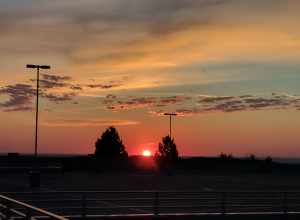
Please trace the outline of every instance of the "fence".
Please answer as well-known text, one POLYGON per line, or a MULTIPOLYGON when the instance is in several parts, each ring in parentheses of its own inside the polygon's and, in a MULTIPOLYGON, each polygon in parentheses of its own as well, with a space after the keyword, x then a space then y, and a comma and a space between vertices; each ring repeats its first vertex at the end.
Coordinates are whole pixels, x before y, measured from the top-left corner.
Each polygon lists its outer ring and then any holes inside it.
POLYGON ((1 195, 0 196, 0 219, 17 219, 19 218, 29 220, 35 220, 39 218, 45 217, 56 220, 68 220, 65 218, 57 215, 39 208, 29 205, 23 202, 18 201, 8 197, 1 195))
POLYGON ((238 214, 242 215, 261 214, 300 214, 300 192, 285 192, 271 191, 267 192, 249 191, 221 192, 211 191, 207 192, 203 191, 51 191, 47 192, 34 192, 12 193, 5 193, 14 198, 58 214, 67 217, 78 217, 85 218, 89 217, 138 215, 145 216, 184 215, 227 215, 238 214))

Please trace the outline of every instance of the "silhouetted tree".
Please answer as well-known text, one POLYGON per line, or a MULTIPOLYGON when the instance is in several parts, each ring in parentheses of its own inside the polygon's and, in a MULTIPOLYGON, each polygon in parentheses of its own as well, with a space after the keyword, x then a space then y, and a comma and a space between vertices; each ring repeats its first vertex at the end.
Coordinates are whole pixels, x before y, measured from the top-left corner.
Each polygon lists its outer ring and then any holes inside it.
POLYGON ((265 160, 265 161, 267 164, 271 164, 273 161, 272 157, 268 156, 265 160))
POLYGON ((254 154, 250 154, 252 155, 249 155, 249 160, 252 161, 256 161, 257 159, 255 155, 254 154))
POLYGON ((101 136, 101 138, 96 141, 95 145, 96 151, 95 149, 95 154, 97 158, 104 158, 108 159, 113 158, 127 158, 128 156, 127 151, 126 153, 125 147, 115 127, 109 127, 101 136))
POLYGON ((162 138, 162 142, 158 144, 158 150, 155 155, 156 160, 159 164, 159 165, 164 167, 165 168, 170 168, 175 164, 178 159, 178 153, 176 145, 173 138, 172 140, 170 136, 166 136, 162 138))
POLYGON ((233 158, 232 154, 229 154, 221 153, 220 156, 221 159, 225 161, 232 160, 233 160, 233 158))

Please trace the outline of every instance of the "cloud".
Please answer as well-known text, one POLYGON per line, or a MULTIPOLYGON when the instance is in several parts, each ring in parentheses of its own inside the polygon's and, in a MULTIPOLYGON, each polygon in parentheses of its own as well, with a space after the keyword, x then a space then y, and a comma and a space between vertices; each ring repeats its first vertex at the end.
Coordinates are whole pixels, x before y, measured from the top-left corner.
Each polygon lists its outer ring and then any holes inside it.
POLYGON ((146 108, 155 107, 162 107, 170 105, 174 105, 178 103, 182 103, 191 99, 191 97, 185 96, 177 96, 157 97, 129 97, 121 99, 117 99, 117 97, 115 96, 108 96, 104 99, 103 104, 106 104, 107 109, 114 110, 124 109, 122 110, 131 109, 146 108))
POLYGON ((246 111, 271 110, 296 109, 296 110, 300 108, 300 96, 294 95, 274 93, 268 96, 243 95, 237 96, 211 96, 207 95, 193 96, 154 97, 129 98, 125 101, 116 98, 112 99, 105 99, 106 108, 112 110, 124 110, 140 108, 148 108, 150 113, 159 116, 163 115, 167 112, 172 112, 176 113, 180 116, 186 116, 209 113, 228 113, 246 111))
POLYGON ((107 96, 106 94, 106 99, 108 99, 112 100, 117 98, 117 96, 112 94, 108 94, 107 96))
POLYGON ((16 85, 11 85, 1 88, 0 89, 0 95, 6 95, 10 98, 9 99, 3 103, 0 103, 0 108, 4 108, 6 112, 7 111, 18 111, 25 110, 27 111, 31 109, 32 99, 35 95, 35 91, 32 87, 31 85, 23 84, 14 84, 16 85))
POLYGON ((41 95, 45 98, 52 102, 58 103, 68 101, 74 100, 72 99, 77 95, 74 93, 70 93, 60 94, 46 93, 41 95))
POLYGON ((32 107, 28 106, 20 106, 16 107, 13 107, 4 109, 4 112, 9 112, 24 111, 32 111, 33 109, 32 107))
MULTIPOLYGON (((80 84, 71 82, 72 78, 68 76, 53 75, 47 74, 42 74, 40 81, 40 97, 44 98, 50 102, 59 103, 71 101, 80 94, 88 90, 88 88, 97 89, 108 89, 118 87, 122 85, 120 82, 115 81, 111 81, 106 84, 80 84)), ((31 109, 33 99, 36 94, 36 89, 30 84, 15 84, 13 85, 8 85, 0 88, 0 95, 4 95, 8 96, 8 100, 2 103, 0 103, 0 107, 6 111, 27 111, 31 109)), ((113 103, 108 100, 114 97, 113 95, 107 97, 106 103, 113 103)), ((30 82, 34 82, 37 80, 31 79, 30 82)))
MULTIPOLYGON (((114 110, 119 110, 124 109, 122 110, 131 109, 145 108, 147 107, 154 106, 156 103, 156 98, 154 97, 142 97, 138 98, 130 98, 126 100, 117 100, 114 102, 107 103, 107 109, 114 110)), ((107 100, 104 100, 104 104, 105 102, 107 100)))
MULTIPOLYGON (((69 82, 73 79, 69 76, 52 75, 48 74, 42 74, 42 79, 40 79, 40 83, 42 88, 45 89, 64 88, 68 88, 75 91, 82 91, 86 88, 97 89, 109 89, 117 87, 121 87, 122 83, 117 81, 110 81, 107 83, 99 84, 101 83, 95 84, 80 84, 78 83, 76 84, 69 82)), ((34 81, 36 80, 31 80, 34 81)))
MULTIPOLYGON (((60 88, 66 87, 69 86, 73 86, 69 84, 70 83, 65 82, 71 80, 71 77, 67 76, 52 75, 48 74, 42 74, 42 79, 40 79, 40 82, 41 88, 45 89, 60 88)), ((31 80, 34 81, 36 80, 31 80)))
POLYGON ((86 86, 93 89, 97 88, 104 89, 109 89, 117 87, 119 87, 123 84, 117 82, 111 81, 110 83, 104 84, 89 84, 86 86))
MULTIPOLYGON (((8 96, 8 100, 3 102, 4 103, 0 103, 0 109, 7 112, 14 111, 27 111, 32 110, 33 100, 36 95, 36 90, 32 85, 28 84, 16 84, 12 85, 8 85, 0 88, 0 95, 3 95, 8 96)), ((57 87, 52 85, 50 87, 50 83, 48 83, 46 87, 43 88, 40 92, 40 97, 44 98, 51 102, 59 103, 72 100, 78 95, 75 93, 68 93, 64 92, 58 93, 52 93, 48 91, 49 89, 57 87)), ((60 80, 62 79, 58 79, 54 81, 60 80)))
POLYGON ((174 104, 180 103, 191 99, 191 97, 185 96, 172 96, 168 97, 160 98, 159 103, 159 105, 163 105, 174 104))
POLYGON ((221 101, 234 99, 234 97, 232 96, 199 96, 200 100, 199 102, 204 102, 208 103, 221 101))
POLYGON ((44 80, 48 80, 54 82, 59 82, 68 81, 72 79, 71 77, 67 76, 52 75, 48 74, 42 74, 42 76, 44 80))
POLYGON ((82 86, 77 84, 78 85, 72 85, 71 84, 70 89, 75 90, 83 90, 82 86))
POLYGON ((49 121, 40 123, 44 126, 51 127, 87 127, 110 126, 125 126, 136 125, 140 123, 141 122, 136 121, 126 120, 118 120, 114 119, 112 120, 106 119, 100 120, 102 119, 92 119, 80 120, 68 119, 70 120, 62 119, 64 120, 49 121))
MULTIPOLYGON (((31 0, 26 0, 27 4, 19 3, 15 0, 5 0, 0 12, 0 27, 2 31, 0 38, 0 64, 11 63, 6 61, 22 57, 42 58, 52 63, 59 63, 63 68, 82 82, 88 77, 103 77, 98 72, 101 66, 101 73, 111 73, 111 78, 124 74, 134 76, 129 87, 136 87, 147 81, 143 86, 153 87, 158 85, 151 81, 160 81, 165 85, 177 83, 196 82, 190 73, 196 72, 198 79, 207 78, 215 80, 211 74, 203 74, 200 69, 194 72, 190 69, 194 63, 219 62, 229 59, 247 59, 256 58, 261 59, 258 55, 274 58, 299 56, 298 50, 297 29, 298 7, 299 3, 295 1, 269 0, 253 1, 227 0, 102 0, 71 1, 66 0, 37 3, 31 0), (186 67, 185 74, 174 76, 174 71, 181 67, 186 67), (295 10, 285 10, 286 5, 295 10), (278 15, 279 11, 281 16, 278 22, 278 15), (149 77, 149 73, 157 74, 149 77), (38 28, 39 34, 34 33, 38 28), (251 14, 255 10, 255 17, 251 14), (246 42, 251 42, 251 46, 246 42)), ((66 82, 55 82, 55 77, 46 78, 43 86, 62 88, 66 82)), ((92 88, 109 89, 117 86, 104 83, 93 84, 92 88)), ((74 90, 80 87, 70 87, 74 90)))
MULTIPOLYGON (((185 107, 177 109, 174 112, 181 116, 187 116, 200 114, 211 113, 225 113, 245 111, 270 110, 294 109, 298 109, 300 104, 300 96, 293 96, 285 94, 279 95, 274 93, 270 96, 266 97, 261 97, 252 95, 234 96, 215 96, 204 98, 201 95, 201 99, 197 101, 198 106, 192 106, 189 108, 185 107)), ((159 116, 163 115, 166 111, 162 110, 153 110, 149 112, 159 116)))

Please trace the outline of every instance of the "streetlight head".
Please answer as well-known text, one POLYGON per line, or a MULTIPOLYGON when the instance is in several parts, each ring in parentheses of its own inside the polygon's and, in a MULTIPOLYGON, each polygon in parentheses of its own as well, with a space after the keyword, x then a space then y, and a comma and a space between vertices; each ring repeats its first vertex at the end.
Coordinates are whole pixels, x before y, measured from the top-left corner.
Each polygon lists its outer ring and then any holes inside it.
POLYGON ((29 64, 28 65, 27 63, 26 68, 37 68, 37 65, 29 64))
POLYGON ((50 69, 50 66, 48 65, 38 65, 28 64, 27 63, 26 68, 35 68, 46 69, 50 69))
POLYGON ((177 114, 175 113, 164 113, 164 115, 173 116, 177 116, 177 114))
POLYGON ((50 66, 48 65, 43 65, 39 66, 41 69, 50 69, 50 66))

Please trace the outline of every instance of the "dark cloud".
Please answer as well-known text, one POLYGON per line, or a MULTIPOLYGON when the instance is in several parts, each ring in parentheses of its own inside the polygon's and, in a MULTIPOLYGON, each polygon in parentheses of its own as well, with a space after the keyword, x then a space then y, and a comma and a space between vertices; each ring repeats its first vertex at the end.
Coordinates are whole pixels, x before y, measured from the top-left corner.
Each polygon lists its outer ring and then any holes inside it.
POLYGON ((117 97, 117 96, 112 94, 108 94, 107 96, 106 94, 106 99, 116 99, 117 97))
MULTIPOLYGON (((121 87, 122 83, 118 81, 110 81, 106 83, 98 83, 85 85, 81 84, 72 84, 70 81, 72 78, 68 76, 51 75, 47 74, 43 74, 41 80, 40 78, 40 82, 41 88, 46 89, 59 88, 63 88, 65 87, 76 91, 83 90, 85 86, 86 87, 94 89, 109 89, 117 87, 121 87)), ((34 81, 36 80, 31 80, 34 81)))
POLYGON ((104 84, 91 84, 87 85, 87 87, 95 89, 96 88, 104 89, 108 89, 118 87, 120 87, 122 84, 118 82, 111 81, 111 82, 104 84))
POLYGON ((71 77, 65 76, 54 75, 46 74, 42 74, 42 79, 40 79, 40 82, 41 88, 47 89, 56 88, 60 88, 70 86, 73 86, 66 82, 67 81, 71 80, 71 77))
MULTIPOLYGON (((184 102, 180 98, 179 101, 176 99, 172 99, 166 102, 170 105, 160 105, 140 106, 143 107, 152 107, 150 113, 158 116, 162 115, 166 112, 169 112, 171 107, 172 111, 176 113, 181 116, 198 115, 196 114, 215 113, 221 112, 225 113, 245 111, 270 110, 297 109, 297 111, 300 107, 300 96, 294 95, 293 96, 285 94, 275 94, 277 95, 272 94, 271 96, 267 96, 263 97, 251 95, 235 96, 200 96, 201 100, 199 103, 199 98, 187 97, 184 102)), ((169 100, 167 97, 163 100, 169 100)))
POLYGON ((234 97, 234 96, 226 98, 222 97, 215 97, 211 100, 209 105, 201 106, 196 107, 198 108, 186 109, 181 109, 177 112, 180 114, 184 114, 188 115, 204 113, 215 112, 226 112, 249 111, 261 110, 282 109, 296 109, 299 104, 300 104, 299 97, 297 96, 282 95, 278 95, 269 97, 260 97, 249 95, 242 96, 238 96, 234 97))
POLYGON ((11 85, 1 88, 0 89, 0 95, 6 95, 10 98, 9 99, 3 103, 0 103, 0 107, 5 108, 6 111, 11 111, 24 110, 24 109, 28 110, 31 108, 32 100, 32 99, 35 95, 35 90, 31 85, 23 84, 14 84, 16 85, 11 85))
POLYGON ((70 89, 75 90, 82 90, 82 87, 79 85, 72 85, 71 84, 70 89))
MULTIPOLYGON (((92 84, 88 85, 74 84, 70 82, 72 78, 68 76, 64 76, 45 74, 41 74, 40 85, 41 86, 40 93, 40 97, 44 98, 51 102, 60 103, 73 100, 78 94, 78 90, 79 92, 88 87, 91 88, 95 88, 108 89, 116 87, 121 86, 121 83, 116 81, 111 81, 106 84, 92 84), (74 92, 65 92, 59 93, 53 90, 58 88, 65 88, 70 90, 74 92)), ((0 95, 4 95, 8 96, 8 100, 2 103, 0 103, 0 107, 5 111, 24 111, 30 110, 33 103, 33 99, 36 94, 36 88, 29 84, 16 84, 14 85, 10 85, 0 88, 0 95)), ((107 95, 105 103, 108 104, 113 102, 108 100, 115 97, 112 95, 107 95)), ((31 79, 31 82, 35 82, 37 80, 31 79)), ((132 100, 137 103, 139 100, 132 100)), ((126 104, 130 105, 129 103, 126 104)), ((122 105, 122 103, 119 104, 122 105)))
POLYGON ((108 94, 105 98, 103 102, 103 104, 108 105, 113 105, 115 100, 117 97, 116 95, 108 94))
MULTIPOLYGON (((3 95, 8 96, 8 100, 2 103, 0 103, 0 108, 4 111, 28 111, 32 109, 33 101, 34 98, 36 94, 36 90, 32 85, 26 84, 16 84, 14 85, 10 85, 0 88, 0 95, 3 95)), ((44 89, 40 91, 40 96, 43 98, 47 99, 48 101, 58 103, 67 101, 71 101, 76 95, 75 93, 65 93, 59 94, 49 93, 44 87, 44 89)), ((52 88, 54 87, 49 87, 52 88)))
POLYGON ((119 109, 133 109, 139 108, 160 107, 164 107, 169 105, 173 105, 177 103, 181 103, 183 102, 191 99, 191 97, 185 96, 170 96, 166 97, 130 97, 117 100, 117 97, 106 97, 103 103, 106 104, 108 109, 118 110, 119 109))
POLYGON ((201 97, 200 95, 200 102, 205 102, 209 103, 214 102, 225 101, 230 100, 236 98, 232 96, 217 96, 205 97, 201 97))
POLYGON ((14 94, 16 94, 20 96, 31 96, 35 94, 35 90, 31 85, 25 84, 17 84, 13 85, 9 85, 5 87, 0 88, 0 94, 16 95, 14 94))
POLYGON ((157 100, 155 97, 142 97, 136 98, 132 97, 124 100, 117 100, 113 101, 110 99, 106 99, 105 98, 104 103, 108 104, 107 107, 107 108, 111 110, 128 109, 146 108, 147 107, 153 106, 156 104, 157 100))
POLYGON ((76 95, 75 93, 71 93, 59 94, 47 93, 49 94, 42 94, 42 98, 43 97, 47 99, 52 102, 58 103, 68 101, 74 100, 73 99, 76 95))
POLYGON ((31 111, 34 109, 32 107, 28 106, 18 106, 20 107, 15 107, 4 109, 4 112, 8 112, 23 111, 31 111))
MULTIPOLYGON (((203 109, 207 112, 216 111, 224 112, 245 111, 259 110, 268 109, 278 109, 295 108, 299 103, 299 96, 292 96, 284 94, 278 94, 272 93, 271 96, 260 97, 252 95, 233 96, 223 97, 225 96, 215 97, 204 100, 204 102, 210 101, 208 105, 206 105, 207 109, 203 109)), ((199 103, 203 102, 203 98, 199 103)))
MULTIPOLYGON (((71 80, 71 77, 65 76, 54 75, 46 74, 42 74, 40 80, 39 80, 41 88, 44 89, 60 88, 65 87, 72 87, 73 85, 67 82, 65 82, 71 80)), ((31 79, 32 82, 36 82, 36 79, 31 79)))
POLYGON ((67 85, 66 83, 60 82, 51 81, 42 79, 40 81, 41 88, 45 89, 58 88, 66 87, 67 85))
POLYGON ((185 96, 169 96, 171 97, 160 98, 159 103, 158 105, 162 105, 175 104, 183 102, 191 99, 191 97, 185 96))
POLYGON ((67 81, 71 80, 71 77, 67 76, 52 75, 48 74, 42 74, 43 79, 46 80, 52 81, 54 82, 58 82, 67 81))

